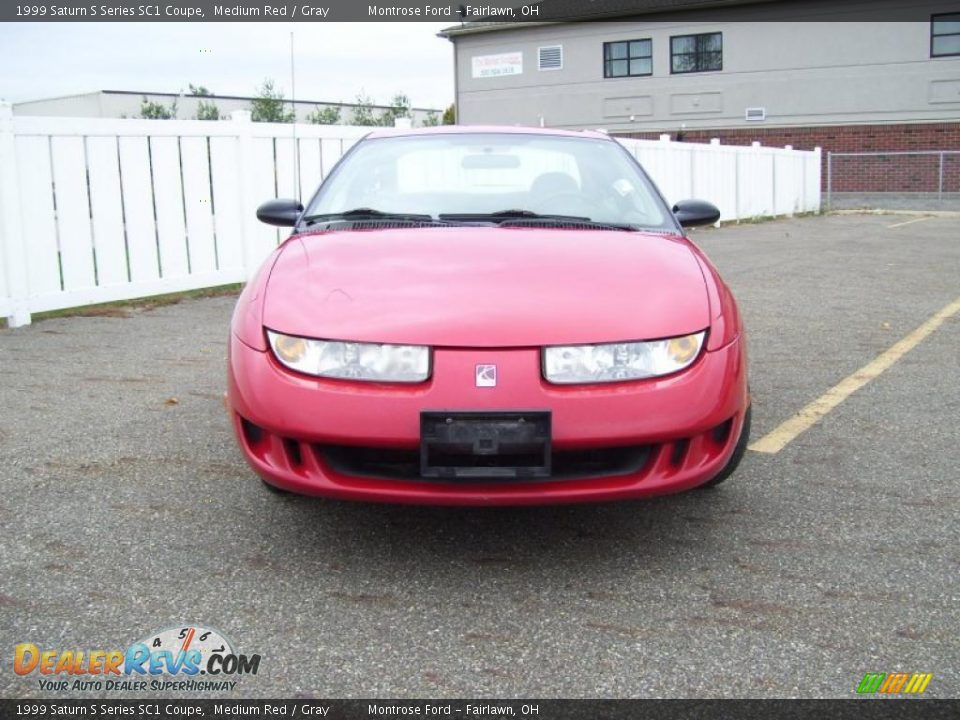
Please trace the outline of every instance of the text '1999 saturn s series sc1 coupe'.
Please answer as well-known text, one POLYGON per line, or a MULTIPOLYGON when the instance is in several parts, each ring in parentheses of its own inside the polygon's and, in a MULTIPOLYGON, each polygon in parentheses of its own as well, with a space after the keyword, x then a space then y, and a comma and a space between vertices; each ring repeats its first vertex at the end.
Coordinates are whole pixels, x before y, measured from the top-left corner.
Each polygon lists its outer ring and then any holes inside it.
POLYGON ((294 228, 242 292, 234 313, 229 347, 227 403, 242 454, 270 489, 343 499, 426 504, 507 505, 621 500, 666 494, 721 482, 736 468, 744 453, 751 425, 745 338, 736 302, 711 263, 684 235, 683 227, 716 222, 720 212, 707 202, 690 200, 670 208, 630 152, 603 133, 453 126, 420 130, 385 130, 372 133, 350 148, 305 207, 295 200, 271 200, 257 210, 262 222, 294 228))

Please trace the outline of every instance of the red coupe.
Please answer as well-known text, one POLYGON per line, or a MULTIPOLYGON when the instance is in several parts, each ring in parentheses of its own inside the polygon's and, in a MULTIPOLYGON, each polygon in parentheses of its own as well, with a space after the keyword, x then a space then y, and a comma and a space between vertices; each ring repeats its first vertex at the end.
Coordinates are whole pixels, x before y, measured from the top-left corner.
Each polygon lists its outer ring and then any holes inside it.
POLYGON ((736 302, 709 260, 684 234, 682 227, 716 222, 720 213, 711 204, 693 199, 669 207, 644 171, 622 145, 601 133, 533 129, 450 127, 373 132, 355 145, 334 168, 305 207, 296 200, 272 200, 258 208, 259 219, 294 231, 269 257, 239 298, 231 325, 227 403, 241 451, 254 471, 274 490, 356 500, 433 504, 505 505, 618 500, 666 494, 721 482, 736 468, 744 453, 751 425, 745 338, 736 302))

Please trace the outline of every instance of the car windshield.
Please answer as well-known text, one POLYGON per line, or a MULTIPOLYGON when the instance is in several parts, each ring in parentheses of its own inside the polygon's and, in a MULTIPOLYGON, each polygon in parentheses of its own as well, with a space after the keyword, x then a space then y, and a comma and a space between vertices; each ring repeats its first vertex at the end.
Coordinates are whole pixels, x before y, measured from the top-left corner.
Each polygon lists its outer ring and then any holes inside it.
POLYGON ((450 133, 365 139, 348 154, 323 185, 305 214, 307 221, 384 218, 488 222, 569 223, 586 222, 670 231, 676 230, 671 217, 645 175, 617 142, 599 138, 517 133, 450 133))

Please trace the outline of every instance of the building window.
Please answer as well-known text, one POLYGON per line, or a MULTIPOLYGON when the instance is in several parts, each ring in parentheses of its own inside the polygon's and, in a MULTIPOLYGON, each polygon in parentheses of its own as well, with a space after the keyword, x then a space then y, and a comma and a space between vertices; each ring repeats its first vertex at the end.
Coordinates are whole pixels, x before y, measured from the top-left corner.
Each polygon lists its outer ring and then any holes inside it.
POLYGON ((671 37, 671 73, 686 73, 722 70, 722 33, 712 33, 671 37))
POLYGON ((538 48, 538 70, 560 70, 563 66, 563 50, 561 45, 541 47, 538 48))
POLYGON ((652 42, 649 38, 625 41, 607 42, 603 44, 604 72, 604 78, 611 78, 637 76, 647 76, 652 74, 652 42))
POLYGON ((931 19, 931 57, 953 56, 960 55, 960 12, 951 14, 933 15, 931 19))

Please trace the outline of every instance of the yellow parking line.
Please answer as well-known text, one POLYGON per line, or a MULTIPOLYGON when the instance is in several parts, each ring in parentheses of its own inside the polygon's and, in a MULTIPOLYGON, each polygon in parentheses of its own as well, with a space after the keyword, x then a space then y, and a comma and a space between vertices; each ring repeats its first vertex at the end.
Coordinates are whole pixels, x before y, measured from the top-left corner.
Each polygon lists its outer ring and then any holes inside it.
POLYGON ((888 229, 892 228, 896 228, 914 223, 920 222, 932 219, 932 216, 924 216, 926 217, 917 218, 903 222, 890 225, 887 226, 888 229))
POLYGON ((761 439, 749 445, 749 449, 757 452, 775 454, 781 450, 789 443, 812 426, 852 394, 881 374, 933 332, 945 321, 960 311, 960 297, 938 312, 908 335, 899 341, 868 364, 842 380, 817 399, 812 402, 761 439))

